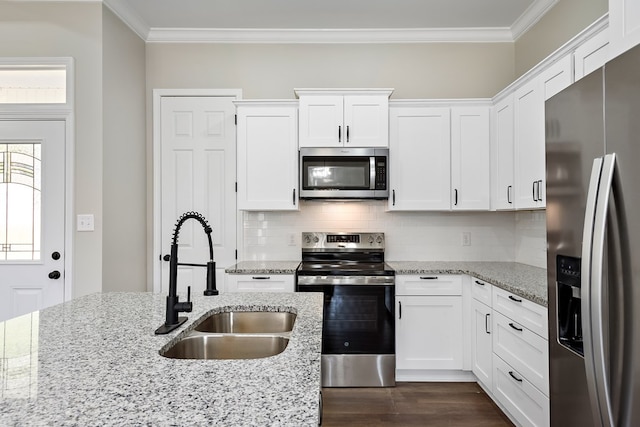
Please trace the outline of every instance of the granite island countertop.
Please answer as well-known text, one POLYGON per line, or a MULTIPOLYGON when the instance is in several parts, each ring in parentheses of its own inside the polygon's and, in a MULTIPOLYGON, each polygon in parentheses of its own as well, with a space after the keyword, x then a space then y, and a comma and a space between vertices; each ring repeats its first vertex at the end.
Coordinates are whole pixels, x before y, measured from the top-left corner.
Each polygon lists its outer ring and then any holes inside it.
POLYGON ((319 420, 320 364, 322 320, 322 295, 318 293, 238 293, 207 297, 193 296, 193 312, 181 314, 189 316, 187 323, 168 335, 155 335, 154 330, 164 322, 165 295, 146 293, 101 293, 78 298, 72 301, 0 323, 0 387, 0 426, 42 425, 107 426, 141 425, 160 426, 178 425, 183 426, 219 425, 230 426, 316 426, 319 420), (297 317, 287 348, 276 356, 259 359, 233 360, 204 360, 170 359, 160 355, 159 350, 184 335, 205 315, 230 309, 297 312, 297 317))
POLYGON ((242 261, 234 265, 225 269, 225 273, 232 274, 295 274, 297 269, 300 264, 300 261, 242 261))

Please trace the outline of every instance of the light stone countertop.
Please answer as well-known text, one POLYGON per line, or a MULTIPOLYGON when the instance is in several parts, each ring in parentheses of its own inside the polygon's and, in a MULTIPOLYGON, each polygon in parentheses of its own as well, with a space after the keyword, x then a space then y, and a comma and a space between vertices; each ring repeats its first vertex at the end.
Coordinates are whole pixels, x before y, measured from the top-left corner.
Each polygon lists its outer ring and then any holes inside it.
MULTIPOLYGON (((406 274, 468 274, 491 283, 496 286, 506 290, 545 307, 548 305, 547 290, 547 273, 545 269, 514 262, 481 262, 449 261, 388 261, 387 264, 394 269, 397 275, 406 274)), ((293 274, 301 261, 244 261, 226 269, 226 273, 235 274, 293 274)))
POLYGON ((439 262, 425 261, 421 262, 395 261, 387 261, 388 265, 395 270, 396 275, 405 274, 466 274, 491 283, 496 286, 543 306, 548 307, 547 286, 547 273, 546 269, 513 262, 439 262))
POLYGON ((154 330, 164 322, 166 295, 147 293, 100 293, 81 297, 69 302, 0 323, 0 426, 121 426, 138 425, 161 426, 201 426, 206 425, 241 426, 317 426, 319 419, 320 366, 323 302, 321 293, 236 293, 210 297, 193 295, 194 312, 181 314, 189 317, 187 323, 168 335, 155 335, 154 330), (297 317, 287 348, 276 356, 259 359, 235 360, 182 360, 165 358, 158 353, 194 327, 202 316, 229 309, 297 312, 297 317))
POLYGON ((233 274, 295 274, 300 262, 301 261, 242 261, 226 269, 224 273, 233 274))

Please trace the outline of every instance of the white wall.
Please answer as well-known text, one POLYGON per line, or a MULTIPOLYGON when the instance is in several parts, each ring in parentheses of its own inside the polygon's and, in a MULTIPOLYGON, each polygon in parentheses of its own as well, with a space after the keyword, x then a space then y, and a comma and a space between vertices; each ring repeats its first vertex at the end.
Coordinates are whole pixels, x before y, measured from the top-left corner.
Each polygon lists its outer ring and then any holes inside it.
POLYGON ((537 267, 546 268, 547 259, 546 226, 546 211, 523 211, 515 213, 515 239, 514 246, 516 262, 532 265, 537 267))
POLYGON ((103 256, 102 273, 103 291, 143 291, 147 290, 146 275, 147 254, 146 247, 146 157, 145 74, 145 43, 108 9, 103 7, 103 94, 104 100, 103 133, 103 256))
POLYGON ((365 231, 386 232, 386 259, 400 261, 410 260, 433 261, 463 260, 468 261, 514 261, 515 228, 514 213, 506 212, 388 212, 386 201, 340 202, 301 201, 299 212, 243 212, 244 247, 240 255, 241 260, 299 260, 301 251, 300 242, 301 233, 305 231, 365 231), (471 246, 462 246, 462 231, 471 232, 471 246), (292 247, 289 242, 292 235, 295 243, 292 247))

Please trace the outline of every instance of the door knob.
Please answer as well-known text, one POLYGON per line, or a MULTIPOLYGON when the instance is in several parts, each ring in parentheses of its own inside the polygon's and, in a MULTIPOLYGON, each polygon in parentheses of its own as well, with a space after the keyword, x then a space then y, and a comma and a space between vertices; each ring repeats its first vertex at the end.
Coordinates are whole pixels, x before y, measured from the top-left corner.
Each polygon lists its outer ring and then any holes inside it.
POLYGON ((163 260, 168 262, 169 260, 170 262, 171 256, 169 254, 165 254, 163 257, 163 260))
POLYGON ((53 260, 59 260, 61 258, 61 254, 58 252, 56 251, 52 253, 51 256, 53 260))
POLYGON ((51 271, 48 275, 49 278, 55 280, 59 279, 61 277, 61 273, 57 270, 51 271))

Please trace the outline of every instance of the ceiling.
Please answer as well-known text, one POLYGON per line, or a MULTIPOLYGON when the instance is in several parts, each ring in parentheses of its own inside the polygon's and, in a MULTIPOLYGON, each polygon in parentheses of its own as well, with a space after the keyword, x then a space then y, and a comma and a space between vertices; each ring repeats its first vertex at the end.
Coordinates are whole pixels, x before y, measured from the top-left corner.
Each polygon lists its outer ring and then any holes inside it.
POLYGON ((544 15, 559 0, 102 0, 106 5, 146 41, 261 42, 416 42, 439 41, 513 41, 544 15))

